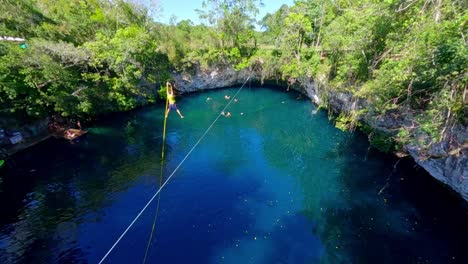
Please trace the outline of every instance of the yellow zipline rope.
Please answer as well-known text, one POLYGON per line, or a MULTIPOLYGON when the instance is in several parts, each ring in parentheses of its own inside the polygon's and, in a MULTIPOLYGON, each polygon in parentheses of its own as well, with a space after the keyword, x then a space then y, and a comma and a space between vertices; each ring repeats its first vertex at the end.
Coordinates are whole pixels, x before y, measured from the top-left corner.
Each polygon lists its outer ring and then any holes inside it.
MULTIPOLYGON (((168 102, 168 98, 166 95, 166 105, 164 115, 163 135, 162 140, 161 164, 160 172, 160 176, 159 187, 161 187, 163 178, 164 159, 165 149, 166 130, 167 118, 168 102)), ((156 223, 159 211, 160 203, 161 193, 159 193, 158 198, 156 209, 155 217, 154 218, 150 235, 148 240, 146 249, 145 254, 143 260, 143 264, 147 263, 146 262, 149 250, 154 233, 156 223)), ((168 88, 166 85, 166 92, 168 88)))

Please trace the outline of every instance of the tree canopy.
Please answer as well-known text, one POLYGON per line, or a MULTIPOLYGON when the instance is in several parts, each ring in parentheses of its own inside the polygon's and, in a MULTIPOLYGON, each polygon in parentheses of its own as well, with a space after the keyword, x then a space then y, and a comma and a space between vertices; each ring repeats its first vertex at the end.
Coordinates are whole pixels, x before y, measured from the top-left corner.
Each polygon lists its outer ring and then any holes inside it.
POLYGON ((342 128, 350 128, 363 116, 376 116, 394 113, 409 115, 414 121, 412 127, 402 127, 395 138, 403 142, 414 127, 424 131, 435 141, 442 140, 456 123, 466 125, 467 85, 467 2, 442 0, 296 0, 293 6, 284 5, 275 12, 255 22, 255 17, 262 6, 262 0, 206 0, 199 12, 203 24, 195 25, 189 20, 174 20, 168 25, 154 22, 155 9, 149 9, 148 1, 126 0, 57 0, 5 0, 0 3, 0 35, 27 39, 26 43, 0 41, 0 114, 16 115, 22 118, 38 118, 54 114, 65 116, 82 116, 114 111, 125 111, 156 100, 156 87, 147 85, 166 81, 171 70, 190 71, 198 67, 205 68, 215 65, 230 65, 237 69, 262 61, 262 75, 267 79, 309 78, 323 83, 326 89, 349 93, 368 102, 365 108, 340 117, 342 128), (259 23, 264 31, 255 30, 255 23, 259 23))
POLYGON ((156 92, 141 85, 145 80, 154 81, 166 76, 171 66, 165 53, 159 50, 159 39, 155 33, 157 26, 148 15, 148 10, 136 2, 119 0, 115 1, 91 0, 86 1, 74 0, 69 1, 25 0, 18 1, 6 0, 1 3, 3 12, 0 16, 0 35, 26 38, 26 45, 22 46, 15 42, 0 41, 0 114, 17 115, 22 118, 38 118, 57 113, 63 116, 93 115, 105 112, 128 110, 145 103, 154 101, 156 92))

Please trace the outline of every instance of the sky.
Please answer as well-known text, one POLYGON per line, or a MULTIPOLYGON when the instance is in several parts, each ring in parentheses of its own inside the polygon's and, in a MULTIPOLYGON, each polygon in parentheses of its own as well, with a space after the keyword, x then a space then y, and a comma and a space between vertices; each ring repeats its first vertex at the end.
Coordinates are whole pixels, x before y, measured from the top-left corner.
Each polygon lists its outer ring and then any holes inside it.
MULTIPOLYGON (((192 21, 197 25, 200 21, 198 15, 195 11, 195 9, 202 9, 202 4, 203 0, 159 0, 159 3, 161 10, 156 19, 158 21, 168 24, 170 20, 171 16, 175 15, 177 17, 177 21, 188 19, 192 21)), ((287 4, 289 6, 293 5, 294 0, 263 0, 264 6, 260 8, 260 12, 257 16, 257 20, 261 19, 268 13, 272 13, 279 9, 283 4, 287 4)))

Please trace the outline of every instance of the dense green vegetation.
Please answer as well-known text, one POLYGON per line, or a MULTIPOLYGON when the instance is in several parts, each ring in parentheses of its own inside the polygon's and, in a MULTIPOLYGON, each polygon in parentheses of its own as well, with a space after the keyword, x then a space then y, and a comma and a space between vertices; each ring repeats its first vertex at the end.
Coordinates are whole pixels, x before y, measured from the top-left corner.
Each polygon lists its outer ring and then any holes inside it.
POLYGON ((170 25, 154 23, 147 7, 138 1, 74 0, 5 0, 1 2, 0 35, 26 38, 27 47, 20 43, 0 41, 0 114, 37 118, 57 113, 63 116, 93 115, 104 112, 128 110, 156 99, 156 85, 147 85, 166 81, 171 70, 192 71, 216 65, 233 65, 237 70, 253 64, 260 65, 264 79, 298 79, 311 78, 322 84, 320 89, 331 90, 352 94, 356 98, 363 98, 369 102, 365 108, 339 115, 337 125, 344 129, 355 128, 363 117, 370 119, 385 115, 401 121, 400 131, 395 131, 394 136, 397 142, 406 143, 415 129, 426 134, 430 141, 438 141, 445 138, 452 127, 461 123, 466 126, 467 85, 467 2, 442 0, 297 0, 292 7, 284 6, 260 20, 264 32, 255 31, 255 16, 263 4, 256 0, 207 0, 199 13, 205 24, 195 26, 190 20, 172 21, 170 25))
POLYGON ((467 3, 463 1, 400 1, 396 0, 376 1, 369 0, 349 1, 310 0, 297 2, 294 6, 289 8, 285 6, 275 13, 266 17, 263 22, 267 29, 266 34, 272 40, 276 39, 275 45, 276 49, 262 54, 264 61, 277 60, 269 71, 285 77, 304 77, 309 76, 320 82, 328 89, 352 94, 357 98, 365 98, 369 103, 365 109, 341 114, 338 118, 338 126, 342 128, 353 128, 364 115, 369 119, 391 114, 393 119, 401 120, 403 124, 395 134, 396 142, 407 143, 409 136, 416 129, 427 134, 429 141, 435 142, 444 138, 453 125, 462 122, 466 127, 466 122, 467 46, 465 37, 467 32, 467 3))
POLYGON ((147 14, 147 10, 142 6, 124 1, 109 1, 91 0, 87 1, 7 0, 1 2, 0 27, 0 35, 25 38, 27 47, 21 47, 19 42, 0 41, 0 101, 2 114, 15 114, 22 118, 29 117, 37 118, 57 113, 64 116, 83 115, 92 115, 104 112, 129 110, 141 104, 155 101, 155 88, 143 85, 167 77, 168 70, 171 66, 165 53, 159 50, 156 25, 147 14))

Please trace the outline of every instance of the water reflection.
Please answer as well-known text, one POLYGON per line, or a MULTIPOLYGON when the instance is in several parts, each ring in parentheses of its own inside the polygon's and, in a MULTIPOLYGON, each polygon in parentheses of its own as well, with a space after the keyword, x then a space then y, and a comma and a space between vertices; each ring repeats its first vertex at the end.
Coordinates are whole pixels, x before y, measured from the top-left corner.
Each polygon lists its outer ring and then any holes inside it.
MULTIPOLYGON (((467 263, 468 257, 463 246, 468 244, 468 214, 465 206, 425 173, 414 168, 409 160, 398 161, 394 158, 368 149, 366 138, 358 134, 343 133, 329 124, 326 113, 322 111, 310 114, 317 109, 305 100, 297 100, 295 94, 259 88, 243 90, 230 108, 231 117, 221 119, 174 176, 162 193, 155 237, 151 245, 148 263, 411 263, 467 263)), ((158 188, 161 165, 161 131, 163 108, 155 106, 128 113, 109 116, 93 126, 84 141, 73 145, 57 140, 50 140, 17 156, 11 161, 16 165, 3 171, 0 193, 2 216, 0 220, 0 263, 96 263, 158 188)), ((223 95, 235 90, 226 90, 188 96, 178 101, 186 119, 172 118, 168 120, 166 159, 163 171, 166 178, 185 156, 226 103, 223 95)), ((152 205, 109 257, 109 263, 133 263, 142 260, 155 211, 152 205)))

